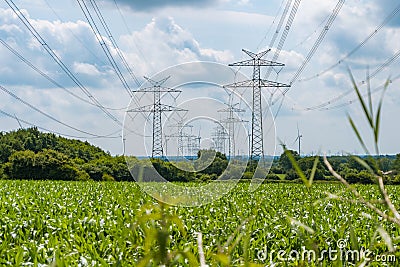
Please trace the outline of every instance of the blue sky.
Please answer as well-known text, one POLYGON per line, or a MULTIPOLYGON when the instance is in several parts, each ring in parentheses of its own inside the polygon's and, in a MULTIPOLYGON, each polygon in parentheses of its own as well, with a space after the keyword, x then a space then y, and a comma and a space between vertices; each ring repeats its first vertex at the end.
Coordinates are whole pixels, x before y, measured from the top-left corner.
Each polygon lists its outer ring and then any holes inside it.
MULTIPOLYGON (((200 60, 226 64, 245 59, 242 48, 254 51, 267 49, 287 1, 236 0, 200 1, 118 1, 119 11, 113 0, 96 1, 120 49, 137 77, 151 76, 173 65, 200 60)), ((347 114, 351 115, 367 137, 370 136, 358 103, 348 104, 356 98, 353 92, 319 110, 310 108, 326 102, 351 89, 348 67, 352 70, 357 82, 365 80, 367 69, 372 73, 400 50, 400 14, 396 15, 358 50, 336 67, 317 77, 315 75, 330 67, 351 51, 370 35, 399 4, 394 0, 350 0, 345 3, 315 54, 286 95, 276 121, 276 137, 295 150, 298 124, 302 135, 302 154, 325 152, 332 154, 340 152, 363 153, 346 119, 347 114)), ((44 112, 76 128, 99 135, 111 135, 117 138, 94 138, 66 127, 31 109, 0 90, 1 110, 44 128, 66 134, 79 136, 115 154, 121 154, 123 150, 119 131, 121 127, 103 113, 100 109, 80 100, 46 80, 21 61, 0 43, 0 85, 44 112)), ((129 96, 110 65, 76 1, 33 0, 15 2, 47 43, 81 82, 104 106, 116 109, 125 108, 129 103, 129 96)), ((286 83, 290 81, 311 49, 336 5, 337 1, 306 0, 301 3, 278 60, 286 65, 278 74, 272 72, 271 79, 286 83)), ((3 0, 0 4, 0 38, 34 65, 69 91, 90 102, 86 95, 65 75, 23 25, 3 0)), ((386 96, 382 117, 381 152, 391 154, 400 152, 398 137, 400 127, 397 118, 400 113, 399 62, 398 58, 377 73, 370 82, 373 89, 381 86, 389 76, 393 79, 386 96)), ((0 114, 1 131, 7 131, 19 128, 18 121, 0 114)), ((122 121, 124 117, 124 110, 110 110, 111 114, 122 121)), ((280 108, 278 102, 270 107, 274 114, 280 108)), ((252 73, 246 69, 240 69, 246 76, 252 73)), ((373 95, 374 103, 379 97, 379 92, 373 95)), ((278 91, 273 98, 281 99, 278 91)), ((272 58, 274 48, 266 58, 272 58)), ((135 89, 136 84, 129 80, 130 85, 135 89)), ((106 43, 110 45, 109 38, 104 36, 106 43)), ((366 86, 362 85, 360 90, 367 91, 366 86)), ((269 98, 268 90, 263 92, 269 98)), ((279 146, 275 153, 280 154, 279 146)), ((116 51, 112 50, 117 59, 116 51)))

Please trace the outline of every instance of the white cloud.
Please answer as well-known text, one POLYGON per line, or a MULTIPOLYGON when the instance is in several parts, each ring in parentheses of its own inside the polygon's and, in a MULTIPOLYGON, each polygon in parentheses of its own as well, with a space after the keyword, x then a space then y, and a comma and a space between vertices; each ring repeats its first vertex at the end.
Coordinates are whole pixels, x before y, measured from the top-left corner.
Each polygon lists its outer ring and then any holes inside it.
POLYGON ((85 74, 91 76, 95 76, 100 74, 100 72, 97 68, 97 67, 91 64, 85 63, 81 63, 75 62, 73 68, 76 73, 78 73, 85 74))
POLYGON ((148 73, 160 71, 165 68, 177 64, 187 62, 200 60, 221 62, 226 63, 233 60, 233 55, 227 50, 222 51, 209 48, 203 48, 190 32, 184 29, 175 22, 173 18, 169 17, 163 17, 159 18, 154 18, 145 28, 130 35, 121 36, 121 44, 124 44, 124 48, 133 47, 139 44, 142 54, 132 53, 127 52, 130 62, 139 62, 138 57, 142 63, 136 64, 136 68, 140 68, 143 75, 148 75, 148 73))

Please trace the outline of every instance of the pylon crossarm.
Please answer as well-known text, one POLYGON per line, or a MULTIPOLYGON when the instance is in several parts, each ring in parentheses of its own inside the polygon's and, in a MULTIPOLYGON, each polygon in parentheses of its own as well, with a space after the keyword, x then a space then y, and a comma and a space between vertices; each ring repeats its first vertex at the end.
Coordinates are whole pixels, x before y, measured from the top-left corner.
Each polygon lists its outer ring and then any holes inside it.
POLYGON ((228 108, 218 110, 218 112, 244 112, 247 110, 232 107, 228 107, 228 108))
POLYGON ((145 76, 144 77, 148 82, 152 84, 153 87, 159 87, 168 80, 171 76, 166 77, 158 81, 155 81, 150 78, 149 78, 145 76))
POLYGON ((261 81, 260 79, 261 87, 290 87, 290 85, 288 84, 281 83, 268 80, 266 80, 262 79, 261 81))
POLYGON ((146 105, 148 106, 143 106, 128 110, 127 112, 153 112, 154 110, 154 106, 152 105, 146 105))
POLYGON ((277 67, 281 67, 285 66, 285 64, 277 62, 275 62, 263 59, 252 59, 248 60, 232 63, 227 66, 264 66, 277 67))
MULTIPOLYGON (((249 88, 253 88, 255 84, 253 83, 256 81, 250 80, 245 80, 247 81, 242 81, 226 85, 224 85, 224 88, 243 88, 247 87, 249 88)), ((261 87, 290 87, 290 85, 272 81, 268 80, 265 80, 261 79, 260 82, 261 87)))
POLYGON ((166 87, 146 87, 138 90, 132 90, 133 93, 153 93, 157 92, 164 93, 180 93, 183 91, 166 87))
POLYGON ((173 106, 167 105, 161 105, 161 110, 162 112, 173 111, 180 112, 187 111, 189 110, 178 108, 173 106))
MULTIPOLYGON (((148 106, 144 106, 128 110, 127 112, 155 112, 154 105, 146 105, 148 106)), ((176 111, 178 112, 189 111, 184 109, 173 107, 174 106, 165 105, 161 104, 160 107, 159 111, 163 112, 172 111, 176 111)))

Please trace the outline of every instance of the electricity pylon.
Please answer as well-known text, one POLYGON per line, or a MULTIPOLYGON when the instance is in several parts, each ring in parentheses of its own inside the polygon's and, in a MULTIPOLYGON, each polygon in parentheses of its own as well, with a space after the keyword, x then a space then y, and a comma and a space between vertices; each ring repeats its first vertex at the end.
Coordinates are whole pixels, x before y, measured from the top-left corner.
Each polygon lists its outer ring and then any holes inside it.
POLYGON ((227 117, 219 122, 227 125, 228 133, 228 152, 229 158, 234 157, 235 155, 235 125, 238 123, 245 122, 245 120, 240 119, 236 117, 235 118, 235 113, 241 113, 246 111, 243 109, 237 108, 237 105, 239 105, 239 103, 234 103, 236 104, 226 104, 227 108, 219 110, 217 111, 219 112, 223 112, 228 113, 227 117))
POLYGON ((165 78, 158 81, 155 81, 149 78, 144 77, 151 85, 150 87, 142 88, 138 90, 132 91, 135 93, 153 93, 153 104, 135 108, 127 111, 129 112, 148 113, 152 113, 153 117, 152 126, 152 158, 164 156, 163 148, 162 131, 162 113, 175 111, 177 112, 185 110, 161 103, 161 93, 179 93, 182 91, 161 86, 171 77, 169 76, 165 78))
POLYGON ((214 132, 212 135, 212 139, 214 143, 212 148, 216 151, 223 153, 225 153, 225 144, 227 139, 229 139, 228 133, 227 133, 225 129, 222 125, 218 125, 218 126, 214 128, 214 132))
MULTIPOLYGON (((179 121, 175 124, 174 125, 170 125, 169 127, 178 128, 178 129, 177 133, 169 135, 167 136, 170 138, 177 138, 178 144, 178 158, 179 156, 184 157, 185 155, 185 139, 187 139, 189 135, 190 134, 185 133, 184 129, 187 128, 192 128, 193 126, 189 124, 184 124, 183 117, 182 120, 179 121)), ((190 145, 186 146, 189 147, 189 146, 190 145)))
POLYGON ((290 85, 285 84, 262 79, 261 78, 261 66, 270 67, 283 67, 284 64, 263 59, 263 58, 271 49, 257 53, 255 53, 242 49, 242 51, 248 55, 251 59, 230 64, 228 66, 238 66, 253 67, 253 72, 252 79, 238 82, 223 86, 226 88, 252 88, 252 113, 251 136, 251 145, 250 160, 259 160, 264 157, 263 127, 262 122, 262 88, 269 88, 290 87, 290 85))

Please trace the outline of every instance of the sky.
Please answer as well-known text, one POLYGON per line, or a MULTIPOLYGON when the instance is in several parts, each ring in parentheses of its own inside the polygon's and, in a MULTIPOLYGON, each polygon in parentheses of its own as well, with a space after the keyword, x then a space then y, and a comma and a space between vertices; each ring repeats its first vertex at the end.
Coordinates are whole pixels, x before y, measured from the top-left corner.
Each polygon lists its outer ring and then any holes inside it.
MULTIPOLYGON (((284 68, 274 68, 267 79, 292 85, 284 96, 273 88, 263 89, 263 110, 270 121, 276 115, 271 137, 276 149, 268 148, 268 153, 279 155, 282 151, 279 144, 284 142, 289 148, 297 150, 297 128, 301 136, 301 155, 321 154, 364 153, 347 119, 348 114, 352 117, 372 151, 372 135, 352 87, 349 70, 363 93, 367 92, 367 73, 374 75, 370 80, 374 107, 378 104, 382 85, 390 78, 390 82, 384 99, 379 146, 382 154, 400 154, 399 125, 397 117, 400 113, 399 60, 396 55, 400 49, 400 14, 396 10, 399 4, 397 0, 346 0, 330 28, 324 27, 339 1, 329 0, 322 1, 314 0, 301 1, 284 43, 282 35, 288 22, 286 18, 271 48, 271 44, 287 1, 235 0, 168 1, 154 0, 149 1, 105 0, 95 1, 112 36, 104 31, 90 3, 88 7, 102 36, 94 35, 80 6, 81 1, 23 0, 14 2, 45 42, 39 43, 7 4, 8 0, 0 2, 0 86, 0 131, 10 131, 35 125, 44 130, 89 141, 114 155, 124 153, 123 130, 130 132, 121 125, 127 118, 134 127, 140 129, 141 123, 126 115, 127 107, 132 108, 139 103, 132 100, 129 91, 123 85, 102 48, 109 49, 129 88, 134 91, 146 85, 144 77, 161 79, 164 74, 178 75, 176 65, 194 62, 206 62, 219 64, 218 70, 208 71, 208 82, 226 80, 217 78, 230 63, 248 59, 241 49, 257 52, 271 49, 264 58, 271 61, 280 41, 283 46, 276 61, 286 64, 284 68), (46 52, 46 48, 50 49, 81 85, 81 89, 46 52), (294 81, 295 74, 300 68, 323 31, 325 35, 317 49, 294 81), (126 70, 119 54, 123 56, 133 75, 126 70)), ((209 104, 216 100, 220 104, 229 102, 228 94, 224 94, 218 86, 192 86, 181 94, 183 101, 168 95, 170 104, 183 105, 188 99, 206 97, 213 100, 203 105, 201 101, 188 106, 199 110, 198 116, 208 116, 209 104)), ((197 121, 193 131, 201 134, 205 143, 211 139, 213 123, 208 122, 206 126, 197 121)), ((232 72, 238 71, 246 77, 251 77, 253 69, 243 67, 232 72)), ((243 131, 236 142, 248 144, 243 131)), ((130 139, 131 144, 144 140, 130 139)), ((262 77, 268 69, 262 67, 262 77)), ((223 119, 220 112, 215 118, 223 119)), ((246 91, 248 103, 251 98, 246 91)), ((177 86, 170 81, 168 86, 177 86)), ((246 107, 239 99, 240 106, 246 107)), ((248 129, 248 123, 242 127, 248 129)))

